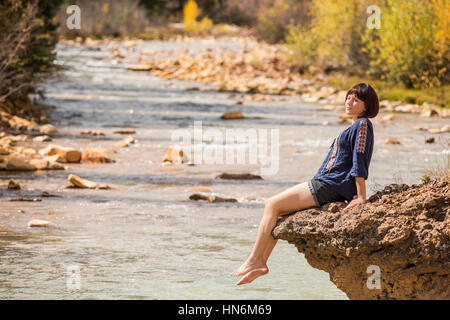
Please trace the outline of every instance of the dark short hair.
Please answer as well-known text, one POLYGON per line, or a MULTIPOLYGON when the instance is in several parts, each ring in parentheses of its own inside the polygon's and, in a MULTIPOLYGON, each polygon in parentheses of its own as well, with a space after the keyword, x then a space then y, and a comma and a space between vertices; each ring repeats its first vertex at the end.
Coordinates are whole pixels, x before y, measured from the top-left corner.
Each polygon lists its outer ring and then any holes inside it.
POLYGON ((363 101, 365 105, 365 110, 359 117, 359 118, 363 117, 372 118, 376 117, 379 111, 379 100, 377 94, 373 88, 369 84, 365 83, 360 83, 350 88, 346 95, 345 99, 346 101, 349 94, 355 94, 357 98, 363 101))

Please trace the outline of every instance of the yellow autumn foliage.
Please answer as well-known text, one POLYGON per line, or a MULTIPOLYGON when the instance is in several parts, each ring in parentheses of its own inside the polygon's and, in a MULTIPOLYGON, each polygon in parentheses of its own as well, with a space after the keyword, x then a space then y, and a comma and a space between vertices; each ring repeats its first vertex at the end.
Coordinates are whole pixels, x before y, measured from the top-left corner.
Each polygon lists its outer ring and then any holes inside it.
POLYGON ((185 29, 192 32, 196 32, 196 33, 205 31, 213 26, 213 21, 209 18, 205 16, 200 22, 197 22, 197 18, 199 14, 199 9, 197 3, 193 0, 188 0, 183 9, 183 22, 185 29))
POLYGON ((288 50, 288 59, 292 66, 302 70, 313 67, 325 70, 341 69, 351 74, 358 74, 403 83, 408 87, 419 88, 427 88, 440 86, 450 83, 450 0, 385 0, 381 1, 365 0, 311 0, 311 20, 310 24, 291 27, 285 40, 288 50), (367 23, 370 15, 367 10, 370 5, 378 5, 380 16, 380 28, 369 28, 367 23))

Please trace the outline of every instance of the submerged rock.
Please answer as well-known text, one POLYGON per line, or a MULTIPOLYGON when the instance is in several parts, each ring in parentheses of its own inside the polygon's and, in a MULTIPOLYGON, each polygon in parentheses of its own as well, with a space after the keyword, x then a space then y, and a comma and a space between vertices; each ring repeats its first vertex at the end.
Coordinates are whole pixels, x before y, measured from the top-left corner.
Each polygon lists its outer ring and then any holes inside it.
POLYGON ((204 200, 212 203, 229 202, 237 202, 237 200, 232 198, 223 198, 218 196, 212 195, 193 194, 188 198, 191 200, 204 200))
POLYGON ((230 179, 235 180, 233 179, 240 180, 248 180, 259 179, 263 179, 262 177, 258 175, 254 175, 249 173, 221 173, 214 178, 219 179, 230 179))
POLYGON ((231 110, 233 111, 228 111, 223 114, 222 113, 221 119, 229 120, 236 119, 243 119, 245 118, 241 111, 235 110, 231 110))
POLYGON ((365 204, 343 212, 346 203, 340 202, 330 203, 318 208, 303 210, 280 218, 272 232, 274 238, 285 240, 296 246, 299 252, 303 253, 311 266, 329 273, 331 281, 351 299, 450 299, 450 174, 444 177, 422 185, 392 187, 371 198, 365 204))
POLYGON ((21 189, 20 184, 15 181, 14 179, 10 179, 7 187, 8 190, 19 190, 21 189))
POLYGON ((53 223, 49 221, 38 219, 33 219, 27 223, 27 225, 29 228, 32 227, 56 227, 56 224, 53 223))

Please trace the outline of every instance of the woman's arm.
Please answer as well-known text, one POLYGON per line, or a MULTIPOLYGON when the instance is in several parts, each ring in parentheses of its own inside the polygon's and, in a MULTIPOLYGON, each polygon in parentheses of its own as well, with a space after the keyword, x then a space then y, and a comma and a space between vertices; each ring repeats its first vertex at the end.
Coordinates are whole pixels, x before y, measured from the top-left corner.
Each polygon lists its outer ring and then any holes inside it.
POLYGON ((363 177, 355 177, 355 181, 357 189, 357 198, 352 200, 344 209, 345 210, 350 209, 359 205, 362 204, 366 203, 366 195, 365 178, 363 177))
POLYGON ((358 199, 360 199, 366 201, 366 193, 365 178, 363 177, 355 177, 355 181, 357 189, 357 195, 358 199))

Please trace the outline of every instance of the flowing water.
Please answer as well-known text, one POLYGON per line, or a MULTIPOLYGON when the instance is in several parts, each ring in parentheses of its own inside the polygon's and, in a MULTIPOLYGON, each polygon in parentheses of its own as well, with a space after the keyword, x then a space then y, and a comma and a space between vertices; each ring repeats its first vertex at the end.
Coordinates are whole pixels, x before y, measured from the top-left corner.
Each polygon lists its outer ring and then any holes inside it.
MULTIPOLYGON (((265 199, 312 177, 320 166, 334 137, 349 125, 323 125, 324 121, 337 122, 337 113, 317 104, 304 103, 298 97, 276 97, 274 102, 245 102, 241 105, 234 105, 238 98, 224 92, 185 90, 193 86, 205 87, 201 84, 161 79, 144 72, 129 71, 112 60, 110 53, 104 48, 71 47, 59 44, 57 61, 68 68, 46 83, 47 103, 56 106, 50 113, 52 123, 61 130, 52 143, 84 149, 88 147, 114 149, 114 144, 125 137, 112 132, 121 128, 135 128, 136 144, 118 150, 111 164, 70 164, 65 171, 22 173, 1 172, 4 182, 13 176, 22 186, 22 191, 1 191, 2 199, 23 195, 39 195, 45 190, 56 197, 43 197, 41 202, 0 202, 0 299, 348 299, 331 281, 327 273, 311 267, 293 245, 279 240, 269 261, 270 273, 245 286, 234 286, 237 279, 227 275, 243 262, 250 252, 255 238, 265 199), (203 130, 214 128, 223 133, 230 128, 277 130, 279 137, 279 154, 267 157, 271 161, 279 160, 276 174, 263 175, 264 180, 222 180, 213 178, 221 172, 249 172, 261 175, 262 162, 241 164, 200 163, 193 166, 181 165, 163 166, 160 161, 167 148, 174 143, 171 135, 181 129, 192 130, 195 121, 201 121, 203 130), (69 172, 116 188, 109 190, 62 189, 69 172), (211 203, 189 200, 191 187, 207 187, 216 195, 238 199, 236 203, 211 203), (222 112, 240 109, 250 119, 229 121, 219 119, 222 112), (27 222, 35 218, 49 220, 57 224, 58 228, 27 228, 27 222), (80 131, 97 130, 104 132, 105 136, 82 136, 80 131)), ((389 183, 418 183, 427 170, 446 165, 449 153, 448 134, 435 135, 437 144, 425 144, 423 139, 432 135, 411 129, 418 124, 442 126, 446 119, 422 118, 409 114, 397 114, 393 124, 379 124, 374 121, 375 141, 393 136, 401 141, 401 145, 375 144, 367 187, 367 196, 389 183)), ((200 42, 185 44, 150 41, 139 45, 154 50, 176 49, 186 45, 199 49, 213 44, 200 42)), ((234 43, 221 43, 223 47, 234 47, 234 43)))

